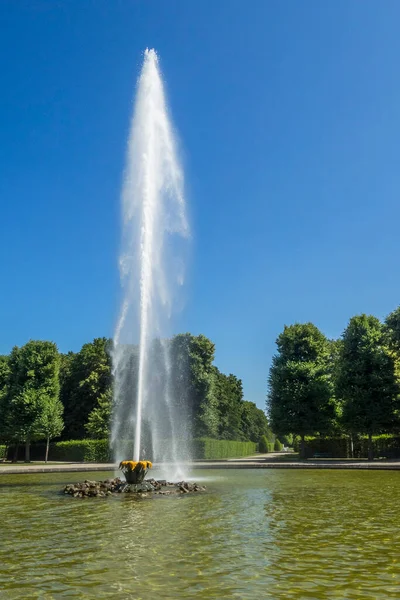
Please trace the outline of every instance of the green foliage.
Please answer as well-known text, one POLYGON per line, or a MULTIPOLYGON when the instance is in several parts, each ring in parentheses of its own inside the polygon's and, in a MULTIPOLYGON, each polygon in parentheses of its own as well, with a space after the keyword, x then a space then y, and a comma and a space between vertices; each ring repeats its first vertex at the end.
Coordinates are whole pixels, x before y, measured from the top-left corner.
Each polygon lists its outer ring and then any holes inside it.
POLYGON ((342 407, 341 421, 346 431, 372 435, 391 431, 398 426, 399 396, 400 389, 396 375, 396 362, 395 357, 386 344, 387 339, 383 328, 379 320, 373 316, 361 315, 352 318, 344 333, 338 361, 338 367, 336 381, 336 392, 342 407))
POLYGON ((264 411, 258 408, 255 403, 243 400, 241 422, 241 427, 243 439, 252 441, 256 443, 259 442, 261 436, 265 435, 268 441, 273 441, 274 437, 267 418, 264 411))
POLYGON ((9 369, 6 422, 10 440, 17 441, 25 441, 27 445, 27 460, 29 460, 29 446, 30 440, 51 436, 53 431, 57 436, 62 423, 58 405, 59 391, 59 355, 56 345, 51 342, 31 340, 21 348, 14 347, 10 355, 8 365, 9 369))
MULTIPOLYGON (((87 435, 94 439, 109 438, 115 407, 112 400, 111 342, 105 338, 97 338, 91 343, 85 344, 78 353, 58 354, 56 347, 48 342, 30 342, 22 348, 14 348, 9 357, 0 357, 0 441, 11 442, 46 438, 48 442, 62 433, 63 438, 83 439, 87 435), (44 352, 54 349, 51 383, 39 383, 47 367, 44 352)), ((203 335, 195 336, 188 333, 175 336, 169 340, 155 340, 152 347, 153 393, 160 397, 165 393, 166 379, 165 346, 168 346, 170 357, 169 373, 170 399, 183 417, 181 423, 193 423, 192 437, 258 442, 261 435, 266 435, 269 441, 274 439, 264 412, 251 403, 243 401, 242 381, 232 374, 224 375, 213 365, 215 345, 203 335)), ((138 348, 134 345, 125 366, 129 376, 119 394, 120 401, 132 411, 132 398, 136 397, 138 370, 138 348), (128 394, 130 402, 124 402, 128 394)), ((118 440, 128 439, 133 433, 129 415, 119 411, 118 440)), ((161 418, 169 419, 166 407, 160 404, 161 418)), ((187 437, 187 431, 177 430, 177 436, 187 437)), ((148 425, 144 420, 142 432, 148 431, 148 425)), ((151 446, 151 436, 147 437, 146 448, 151 446)))
POLYGON ((6 459, 7 450, 7 446, 3 445, 0 445, 0 461, 2 461, 6 459))
MULTIPOLYGON (((218 436, 218 423, 219 419, 218 410, 218 402, 213 389, 213 368, 212 364, 214 359, 215 346, 205 335, 193 336, 186 334, 188 347, 189 365, 189 379, 190 393, 189 398, 195 420, 194 427, 194 436, 218 436)), ((177 339, 174 343, 180 343, 177 339)))
POLYGON ((330 431, 335 415, 330 357, 332 349, 328 340, 312 323, 306 324, 296 324, 285 328, 277 340, 278 354, 274 356, 269 378, 269 391, 267 404, 273 431, 279 434, 296 434, 304 438, 304 435, 330 431))
POLYGON ((243 396, 242 381, 232 374, 228 376, 220 372, 218 368, 213 367, 213 392, 217 400, 218 422, 218 437, 222 439, 233 440, 239 440, 242 436, 242 427, 243 396))
POLYGON ((274 451, 278 452, 282 451, 282 449, 283 447, 281 442, 277 439, 276 439, 274 443, 274 451))
POLYGON ((400 305, 392 312, 386 317, 384 331, 386 335, 388 344, 399 354, 400 352, 400 305))
POLYGON ((50 459, 60 461, 87 462, 111 462, 112 458, 108 440, 89 440, 74 440, 57 442, 51 445, 50 452, 50 459))
MULTIPOLYGON (((333 458, 353 458, 351 455, 351 446, 350 437, 346 435, 341 436, 327 437, 320 437, 306 436, 305 441, 305 458, 311 458, 316 454, 329 454, 333 458)), ((395 435, 386 434, 382 434, 377 436, 372 436, 372 449, 375 456, 386 458, 396 458, 400 457, 400 437, 395 435)), ((363 459, 368 458, 369 450, 369 440, 368 436, 353 436, 354 458, 359 459, 363 459)))
POLYGON ((280 439, 283 445, 289 448, 293 448, 294 438, 293 434, 288 434, 286 435, 282 435, 281 434, 280 439))
POLYGON ((264 434, 260 438, 258 446, 258 449, 260 453, 268 453, 269 451, 269 446, 267 438, 264 434))
POLYGON ((0 355, 0 441, 8 441, 13 437, 13 433, 10 422, 9 392, 10 374, 10 370, 9 357, 7 356, 0 355))
POLYGON ((112 390, 108 389, 105 393, 101 394, 98 399, 97 406, 93 409, 89 415, 88 422, 85 427, 91 438, 100 439, 106 439, 109 435, 111 426, 112 404, 112 390))
POLYGON ((65 429, 63 437, 78 439, 84 437, 86 433, 85 426, 92 411, 96 406, 99 399, 110 390, 112 381, 110 352, 111 348, 111 341, 104 337, 95 339, 90 343, 84 344, 78 353, 70 353, 62 357, 61 368, 61 399, 64 406, 65 429))
MULTIPOLYGON (((108 440, 85 440, 62 441, 51 444, 49 458, 53 460, 81 462, 110 462, 112 459, 108 440)), ((195 456, 199 459, 216 459, 238 457, 250 455, 256 453, 256 444, 249 442, 241 442, 221 440, 215 440, 207 438, 203 438, 194 440, 195 456)))
POLYGON ((236 441, 218 440, 206 438, 193 440, 194 456, 197 459, 219 459, 239 457, 251 455, 256 452, 257 445, 252 442, 244 442, 236 441))

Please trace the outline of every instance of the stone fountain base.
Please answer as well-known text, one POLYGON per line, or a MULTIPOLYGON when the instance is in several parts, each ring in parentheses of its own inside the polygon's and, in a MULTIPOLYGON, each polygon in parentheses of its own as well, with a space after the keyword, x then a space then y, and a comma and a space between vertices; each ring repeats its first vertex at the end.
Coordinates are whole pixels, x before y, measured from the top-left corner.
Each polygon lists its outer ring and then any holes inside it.
POLYGON ((183 481, 176 483, 168 482, 165 480, 148 479, 139 484, 129 484, 117 477, 113 479, 107 479, 103 481, 95 481, 87 480, 73 484, 67 484, 62 492, 79 498, 90 497, 104 497, 122 493, 130 493, 142 497, 151 497, 155 495, 178 495, 196 492, 204 492, 206 488, 195 483, 191 483, 183 481))

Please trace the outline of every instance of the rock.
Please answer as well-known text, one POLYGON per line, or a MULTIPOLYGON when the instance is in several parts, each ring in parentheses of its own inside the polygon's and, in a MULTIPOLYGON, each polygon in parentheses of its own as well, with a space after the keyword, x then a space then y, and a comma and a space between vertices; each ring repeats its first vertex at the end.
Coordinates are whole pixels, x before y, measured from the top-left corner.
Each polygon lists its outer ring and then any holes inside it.
POLYGON ((159 480, 151 479, 143 481, 141 484, 128 484, 118 477, 114 479, 107 479, 103 481, 95 481, 87 480, 73 484, 68 484, 63 488, 62 492, 79 498, 96 497, 104 497, 119 493, 131 493, 143 498, 151 497, 153 495, 169 495, 184 494, 205 491, 205 486, 201 486, 195 483, 191 483, 183 481, 177 483, 167 482, 167 480, 159 480))

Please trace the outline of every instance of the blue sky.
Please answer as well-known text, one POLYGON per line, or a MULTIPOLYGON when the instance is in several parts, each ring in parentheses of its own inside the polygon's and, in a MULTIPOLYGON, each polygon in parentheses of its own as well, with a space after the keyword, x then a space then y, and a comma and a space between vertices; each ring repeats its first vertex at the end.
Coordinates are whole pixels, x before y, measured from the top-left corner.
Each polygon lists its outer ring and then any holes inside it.
POLYGON ((53 339, 62 351, 75 350, 94 337, 112 334, 118 309, 119 195, 134 87, 145 47, 155 47, 160 55, 174 121, 182 139, 193 233, 193 243, 185 309, 179 317, 178 330, 208 335, 216 344, 216 364, 224 371, 243 378, 245 397, 264 407, 268 371, 276 337, 286 323, 312 320, 330 337, 339 336, 351 315, 365 311, 384 318, 400 301, 399 250, 400 37, 398 33, 400 5, 396 0, 352 2, 240 0, 114 0, 3 0, 0 5, 2 32, 0 40, 0 189, 1 207, 0 230, 0 353, 33 339, 53 339))

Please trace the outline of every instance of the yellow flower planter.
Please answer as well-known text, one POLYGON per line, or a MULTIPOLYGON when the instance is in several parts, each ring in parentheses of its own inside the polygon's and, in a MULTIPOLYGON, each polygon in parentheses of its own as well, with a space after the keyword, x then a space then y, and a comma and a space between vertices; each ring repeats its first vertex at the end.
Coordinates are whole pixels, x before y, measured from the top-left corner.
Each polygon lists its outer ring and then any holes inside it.
POLYGON ((141 483, 144 479, 146 475, 149 468, 152 468, 152 463, 149 461, 143 460, 145 461, 121 461, 119 468, 123 473, 128 484, 136 484, 141 483))

